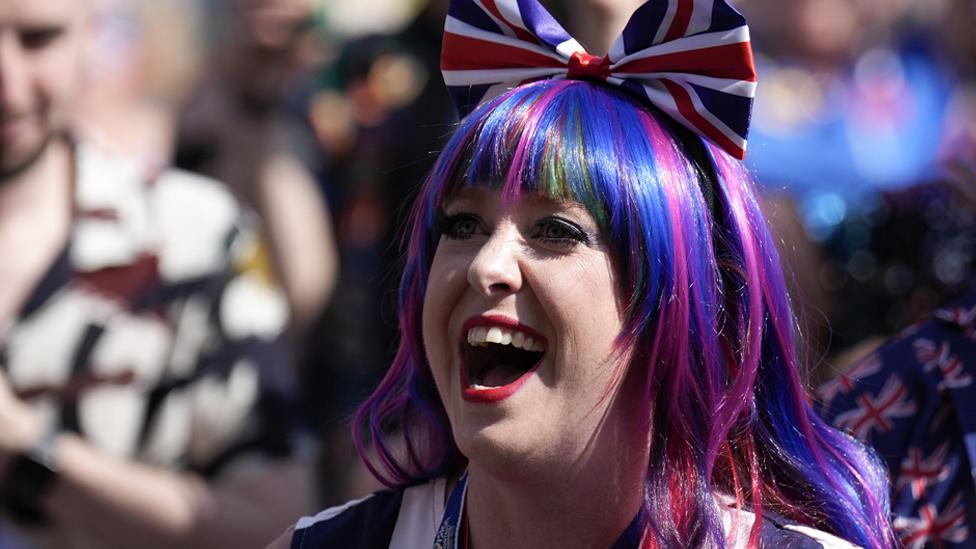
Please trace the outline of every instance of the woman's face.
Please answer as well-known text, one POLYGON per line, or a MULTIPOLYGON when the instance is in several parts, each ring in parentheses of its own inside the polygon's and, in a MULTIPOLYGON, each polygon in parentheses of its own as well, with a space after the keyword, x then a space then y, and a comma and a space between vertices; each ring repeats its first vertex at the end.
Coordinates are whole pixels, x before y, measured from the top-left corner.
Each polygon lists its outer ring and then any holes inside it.
POLYGON ((555 464, 570 466, 585 456, 599 431, 622 424, 614 407, 617 375, 626 358, 613 353, 613 343, 623 324, 610 258, 594 219, 581 204, 526 194, 505 204, 498 193, 485 187, 465 187, 444 204, 442 234, 432 263, 423 310, 423 334, 426 353, 459 448, 475 464, 494 468, 503 475, 542 469, 550 472, 555 464))

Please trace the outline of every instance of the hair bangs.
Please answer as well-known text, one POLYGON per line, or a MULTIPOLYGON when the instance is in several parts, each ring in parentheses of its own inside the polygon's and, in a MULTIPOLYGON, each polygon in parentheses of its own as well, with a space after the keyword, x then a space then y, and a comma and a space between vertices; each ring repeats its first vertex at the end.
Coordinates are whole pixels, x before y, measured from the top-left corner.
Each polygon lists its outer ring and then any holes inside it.
MULTIPOLYGON (((645 140, 645 134, 635 123, 628 133, 625 115, 633 117, 631 100, 613 88, 576 80, 541 81, 523 86, 489 102, 471 114, 463 123, 456 136, 462 143, 452 143, 448 149, 460 146, 463 150, 442 180, 441 196, 448 196, 460 187, 478 185, 501 190, 505 200, 513 200, 523 193, 533 193, 555 199, 575 201, 583 205, 604 232, 609 231, 614 208, 625 203, 620 184, 624 168, 619 164, 631 151, 623 150, 628 140, 645 140)), ((650 170, 645 176, 654 177, 650 170)))

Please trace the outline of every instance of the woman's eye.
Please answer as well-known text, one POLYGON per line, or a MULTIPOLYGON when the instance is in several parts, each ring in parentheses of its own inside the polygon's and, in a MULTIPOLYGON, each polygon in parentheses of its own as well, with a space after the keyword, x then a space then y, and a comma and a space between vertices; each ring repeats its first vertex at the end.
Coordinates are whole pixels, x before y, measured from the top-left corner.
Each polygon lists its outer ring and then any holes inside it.
POLYGON ((39 27, 25 30, 20 34, 20 40, 24 47, 29 50, 37 50, 43 48, 52 43, 64 33, 64 29, 59 27, 39 27))
POLYGON ((441 233, 452 239, 466 239, 476 234, 480 226, 479 219, 470 214, 459 214, 447 216, 443 219, 441 233))
POLYGON ((566 246, 589 243, 589 239, 581 229, 569 221, 557 218, 549 218, 539 222, 537 225, 536 237, 548 243, 566 246))

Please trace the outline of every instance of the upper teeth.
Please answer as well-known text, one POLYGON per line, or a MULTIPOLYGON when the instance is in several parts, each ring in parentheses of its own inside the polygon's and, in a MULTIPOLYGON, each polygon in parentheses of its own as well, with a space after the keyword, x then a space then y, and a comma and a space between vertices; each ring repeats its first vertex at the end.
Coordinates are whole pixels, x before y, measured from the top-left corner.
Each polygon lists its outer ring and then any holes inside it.
POLYGON ((535 341, 532 337, 527 335, 520 331, 503 328, 495 326, 489 327, 472 327, 467 334, 467 339, 468 343, 474 346, 483 346, 489 343, 493 343, 505 345, 512 345, 518 348, 530 351, 540 352, 544 351, 541 341, 535 341))

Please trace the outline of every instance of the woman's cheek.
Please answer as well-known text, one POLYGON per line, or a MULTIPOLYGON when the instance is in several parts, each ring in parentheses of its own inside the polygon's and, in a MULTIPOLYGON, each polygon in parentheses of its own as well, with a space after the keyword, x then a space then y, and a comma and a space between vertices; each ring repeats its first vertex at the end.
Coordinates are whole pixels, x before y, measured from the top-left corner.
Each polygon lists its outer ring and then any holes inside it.
POLYGON ((439 389, 443 390, 442 385, 445 381, 446 372, 450 363, 453 350, 451 331, 451 322, 453 314, 457 309, 464 292, 464 273, 457 265, 457 261, 452 261, 450 256, 438 253, 435 257, 430 270, 422 311, 422 334, 425 352, 439 389))

